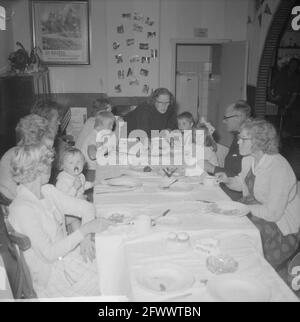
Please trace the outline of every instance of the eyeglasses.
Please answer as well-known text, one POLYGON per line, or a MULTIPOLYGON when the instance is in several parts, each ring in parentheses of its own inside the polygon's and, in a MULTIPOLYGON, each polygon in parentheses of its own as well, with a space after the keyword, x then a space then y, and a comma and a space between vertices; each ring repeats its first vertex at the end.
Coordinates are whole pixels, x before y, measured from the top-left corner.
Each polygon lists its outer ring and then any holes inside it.
POLYGON ((157 103, 163 105, 169 105, 170 103, 170 101, 165 102, 157 100, 156 101, 157 103))
POLYGON ((252 140, 252 138, 247 137, 243 137, 239 135, 238 138, 238 140, 244 141, 243 142, 248 140, 252 140))
POLYGON ((225 116, 224 115, 223 120, 226 120, 234 117, 238 117, 240 115, 233 115, 229 116, 225 116))

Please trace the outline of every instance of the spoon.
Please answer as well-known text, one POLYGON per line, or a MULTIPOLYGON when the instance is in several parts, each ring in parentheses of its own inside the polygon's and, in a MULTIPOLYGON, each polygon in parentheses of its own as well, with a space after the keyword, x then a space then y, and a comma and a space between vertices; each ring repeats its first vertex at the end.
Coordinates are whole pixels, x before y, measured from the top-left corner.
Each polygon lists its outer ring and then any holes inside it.
POLYGON ((151 222, 152 226, 155 226, 156 224, 156 219, 158 219, 158 218, 166 216, 170 211, 170 209, 165 210, 161 215, 160 215, 152 219, 151 222))

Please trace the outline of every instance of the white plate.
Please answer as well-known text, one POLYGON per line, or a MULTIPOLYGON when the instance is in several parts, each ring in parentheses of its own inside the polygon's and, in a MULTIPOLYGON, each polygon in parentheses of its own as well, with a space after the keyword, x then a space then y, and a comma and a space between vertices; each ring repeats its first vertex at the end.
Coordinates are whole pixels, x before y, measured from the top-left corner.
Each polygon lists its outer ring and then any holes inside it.
POLYGON ((190 272, 181 266, 171 263, 155 263, 157 264, 143 266, 137 273, 136 279, 140 286, 149 291, 154 293, 163 295, 185 290, 191 287, 195 281, 194 277, 191 272, 190 272))
POLYGON ((127 176, 120 176, 122 177, 118 177, 109 179, 105 179, 100 183, 105 184, 110 186, 127 187, 138 187, 142 185, 141 181, 136 178, 134 178, 127 176))
POLYGON ((209 280, 207 284, 207 288, 210 293, 216 300, 230 302, 265 302, 270 300, 271 294, 269 287, 260 282, 253 278, 249 277, 241 276, 233 274, 223 274, 209 280))
POLYGON ((112 220, 113 222, 122 224, 123 223, 127 223, 131 221, 136 217, 137 213, 137 211, 133 211, 133 210, 122 207, 112 207, 106 208, 102 206, 97 209, 97 216, 112 220))
POLYGON ((237 217, 246 216, 249 212, 247 205, 238 202, 230 201, 221 201, 219 202, 214 202, 213 204, 209 204, 207 207, 208 211, 218 215, 222 215, 232 217, 237 217))
POLYGON ((101 185, 96 185, 94 188, 94 194, 99 194, 114 193, 125 192, 135 190, 139 187, 133 187, 119 186, 103 185, 99 184, 101 185))

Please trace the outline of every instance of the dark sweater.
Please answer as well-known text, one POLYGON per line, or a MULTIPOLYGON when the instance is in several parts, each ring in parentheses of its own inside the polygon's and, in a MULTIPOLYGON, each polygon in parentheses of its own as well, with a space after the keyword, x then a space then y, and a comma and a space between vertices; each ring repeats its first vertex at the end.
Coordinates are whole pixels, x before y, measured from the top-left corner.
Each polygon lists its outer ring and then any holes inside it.
MULTIPOLYGON (((241 171, 242 157, 239 152, 238 141, 238 132, 234 132, 233 135, 233 140, 230 147, 227 155, 224 162, 224 168, 219 167, 215 167, 215 169, 214 173, 221 172, 225 172, 228 177, 233 177, 238 175, 241 171)), ((241 199, 242 197, 242 193, 237 191, 234 191, 228 188, 225 184, 221 183, 220 186, 223 190, 232 200, 237 201, 241 199)))
POLYGON ((221 172, 225 172, 228 177, 230 177, 237 176, 241 171, 242 156, 241 156, 239 152, 238 139, 238 132, 234 132, 233 135, 233 140, 230 147, 227 155, 224 162, 224 166, 223 168, 219 167, 215 167, 215 169, 214 173, 221 172))
POLYGON ((129 133, 133 130, 139 129, 144 130, 147 134, 149 138, 152 130, 159 130, 169 129, 173 130, 177 128, 176 110, 175 110, 174 106, 169 106, 166 113, 163 114, 157 111, 157 110, 154 106, 147 103, 143 103, 138 106, 135 110, 131 112, 124 118, 127 123, 127 132, 129 133))

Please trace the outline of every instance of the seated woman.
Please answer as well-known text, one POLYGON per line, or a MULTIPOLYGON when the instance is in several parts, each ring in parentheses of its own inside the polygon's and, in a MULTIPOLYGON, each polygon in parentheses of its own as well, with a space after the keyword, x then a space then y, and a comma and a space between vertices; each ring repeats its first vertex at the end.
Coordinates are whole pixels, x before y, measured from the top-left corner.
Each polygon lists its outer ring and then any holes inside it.
POLYGON ((53 140, 55 140, 59 127, 60 124, 61 114, 63 112, 63 108, 61 105, 54 101, 37 101, 34 105, 31 110, 31 114, 32 113, 36 114, 48 120, 49 131, 51 136, 53 140))
MULTIPOLYGON (((18 140, 17 146, 23 145, 36 144, 34 143, 42 142, 50 146, 54 145, 53 144, 53 140, 51 135, 48 130, 48 122, 46 119, 35 114, 30 114, 20 119, 17 125, 16 130, 16 136, 18 140)), ((15 198, 17 186, 16 182, 12 179, 11 170, 11 160, 14 155, 16 147, 13 147, 6 152, 3 156, 0 161, 0 193, 2 194, 11 201, 15 198)))
POLYGON ((18 183, 17 195, 9 207, 9 221, 17 231, 28 236, 31 241, 31 248, 24 253, 26 261, 31 273, 35 290, 39 297, 58 297, 99 295, 97 272, 95 263, 85 262, 82 257, 77 246, 82 243, 81 253, 92 260, 94 256, 94 247, 90 238, 91 233, 99 232, 106 228, 98 219, 94 219, 96 208, 89 202, 71 197, 58 190, 48 183, 53 155, 52 150, 43 145, 28 145, 16 148, 12 162, 13 179, 18 183), (67 236, 65 226, 64 213, 69 213, 82 218, 82 226, 76 231, 67 236))
POLYGON ((297 179, 291 167, 285 158, 278 153, 278 137, 274 126, 265 120, 249 120, 242 125, 238 142, 240 154, 243 156, 241 173, 235 177, 229 177, 224 173, 220 173, 216 175, 220 181, 225 183, 229 188, 243 192, 243 197, 241 202, 248 204, 251 212, 249 216, 250 220, 257 226, 261 234, 263 248, 265 257, 270 264, 275 268, 285 261, 296 250, 299 243, 300 235, 299 231, 300 223, 300 202, 297 192, 297 179))
POLYGON ((172 94, 168 89, 164 88, 158 88, 153 92, 148 101, 141 104, 134 110, 126 115, 125 120, 127 123, 127 134, 134 130, 141 130, 145 131, 148 137, 151 138, 151 130, 158 130, 160 131, 166 129, 173 130, 177 128, 177 124, 175 102, 174 96, 172 94))

